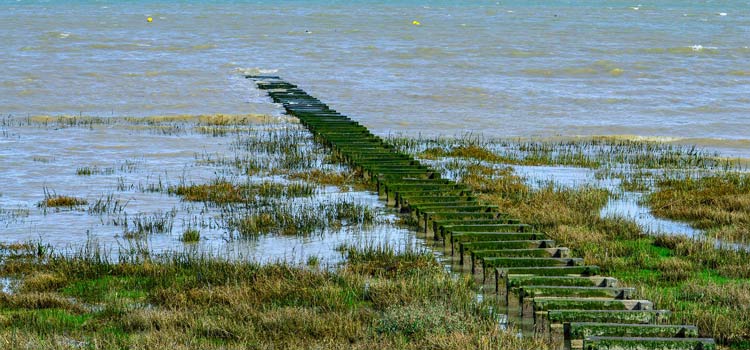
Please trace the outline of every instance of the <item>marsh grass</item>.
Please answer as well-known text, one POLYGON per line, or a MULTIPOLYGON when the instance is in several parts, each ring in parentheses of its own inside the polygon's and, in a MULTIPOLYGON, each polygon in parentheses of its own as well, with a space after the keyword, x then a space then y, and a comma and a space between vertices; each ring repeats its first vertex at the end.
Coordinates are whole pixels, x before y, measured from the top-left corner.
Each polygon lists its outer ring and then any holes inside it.
POLYGON ((276 202, 268 206, 251 208, 250 213, 236 214, 225 219, 230 227, 241 237, 254 237, 261 235, 273 233, 285 235, 296 235, 303 236, 315 233, 321 233, 331 230, 335 231, 345 226, 354 227, 375 223, 376 213, 374 209, 366 205, 345 198, 328 201, 297 203, 284 203, 276 202))
POLYGON ((87 212, 90 214, 102 215, 107 214, 111 215, 118 214, 122 213, 125 209, 129 201, 122 201, 116 198, 114 194, 109 194, 98 199, 93 204, 89 205, 87 212))
POLYGON ((258 124, 267 123, 273 119, 272 117, 260 114, 207 114, 205 115, 170 115, 139 117, 111 118, 114 119, 121 119, 129 123, 135 124, 156 125, 185 124, 193 124, 209 126, 226 126, 235 125, 258 124))
POLYGON ((113 118, 90 116, 72 116, 68 115, 52 116, 41 115, 39 116, 31 116, 26 118, 25 121, 27 125, 37 125, 47 127, 84 127, 91 128, 96 125, 110 125, 116 122, 113 118))
POLYGON ((363 182, 361 174, 359 172, 348 169, 345 171, 339 171, 316 169, 309 169, 311 170, 291 173, 287 176, 290 180, 302 180, 311 183, 330 186, 335 186, 344 191, 354 188, 359 190, 367 188, 367 185, 363 182))
MULTIPOLYGON (((650 236, 632 220, 620 217, 601 217, 600 212, 610 196, 607 190, 591 187, 561 187, 552 183, 534 188, 528 187, 507 168, 498 172, 492 167, 476 165, 466 168, 461 181, 480 190, 484 199, 499 206, 502 211, 533 225, 560 245, 570 247, 574 256, 583 257, 587 263, 600 266, 604 274, 618 278, 626 285, 638 287, 637 297, 652 300, 658 308, 674 310, 671 322, 678 324, 696 324, 699 328, 701 335, 715 338, 721 343, 735 349, 745 349, 750 340, 750 310, 743 301, 750 298, 750 251, 720 249, 709 239, 695 240, 679 236, 650 236)), ((736 190, 746 183, 735 177, 734 180, 703 180, 711 183, 718 181, 732 199, 736 190)), ((686 186, 680 181, 680 188, 694 189, 701 187, 694 183, 686 186)))
POLYGON ((54 159, 53 157, 49 156, 33 156, 32 159, 32 161, 42 163, 49 163, 53 161, 54 159))
POLYGON ((475 286, 470 278, 453 278, 441 269, 430 252, 393 253, 389 248, 347 248, 352 260, 335 269, 321 269, 283 263, 262 265, 244 261, 231 261, 215 256, 174 253, 150 257, 120 253, 118 261, 110 261, 95 249, 65 254, 46 253, 41 256, 29 256, 15 252, 0 265, 0 274, 20 280, 20 287, 12 294, 0 293, 0 346, 6 349, 35 348, 61 348, 119 349, 124 348, 216 349, 267 348, 301 349, 306 348, 353 349, 391 348, 410 349, 439 348, 443 349, 500 348, 549 349, 548 345, 539 339, 515 337, 515 331, 500 331, 486 303, 477 303, 473 297, 475 286))
POLYGON ((174 207, 172 210, 165 212, 157 212, 149 215, 145 214, 139 214, 132 218, 129 222, 126 217, 123 221, 123 237, 128 238, 139 238, 149 234, 164 233, 169 233, 172 231, 174 224, 174 220, 177 214, 177 211, 174 207))
POLYGON ((465 163, 475 163, 530 166, 567 166, 594 169, 598 179, 618 179, 622 191, 650 192, 653 188, 655 175, 667 175, 673 178, 685 177, 685 173, 710 173, 742 168, 743 164, 738 160, 731 160, 693 146, 679 145, 643 140, 635 140, 613 137, 596 137, 553 140, 493 139, 469 134, 460 137, 412 138, 392 137, 388 139, 401 150, 426 160, 446 162, 448 160, 455 165, 455 160, 461 160, 465 163))
POLYGON ((194 243, 200 241, 200 233, 197 229, 193 228, 189 228, 185 230, 181 236, 181 241, 187 243, 194 243))
POLYGON ((210 203, 218 205, 225 205, 233 203, 253 203, 262 198, 284 198, 305 197, 312 196, 317 190, 316 186, 303 183, 294 183, 284 184, 267 181, 256 183, 234 184, 226 180, 218 179, 209 184, 193 185, 179 185, 168 188, 169 193, 181 196, 186 200, 191 201, 210 203))
POLYGON ((459 137, 416 138, 391 137, 387 139, 404 151, 426 159, 454 157, 517 165, 545 165, 552 166, 559 165, 592 168, 622 164, 626 164, 645 169, 663 168, 682 169, 690 168, 711 169, 728 169, 738 165, 735 161, 722 158, 717 154, 705 151, 693 146, 684 146, 641 140, 632 140, 610 137, 598 137, 555 140, 492 139, 470 134, 459 137))
POLYGON ((30 216, 31 210, 27 208, 0 208, 0 222, 8 223, 21 221, 30 216))
POLYGON ((657 181, 657 190, 646 197, 646 201, 653 209, 654 214, 661 217, 689 222, 693 227, 704 230, 708 233, 719 238, 731 241, 750 242, 750 176, 746 173, 728 172, 705 177, 663 178, 657 181))
POLYGON ((225 126, 240 125, 255 124, 268 123, 273 120, 271 116, 260 114, 228 115, 229 114, 216 114, 214 115, 202 115, 198 117, 198 122, 200 125, 213 126, 225 126))
MULTIPOLYGON (((230 146, 231 155, 221 154, 196 154, 196 163, 238 170, 240 175, 260 176, 271 175, 287 175, 293 173, 299 173, 322 168, 326 151, 322 146, 314 142, 310 133, 298 125, 287 123, 285 124, 272 124, 243 128, 219 126, 211 126, 206 128, 217 129, 217 133, 222 134, 232 132, 235 137, 230 146)), ((208 130, 209 134, 215 131, 208 130)))
POLYGON ((101 175, 110 175, 115 173, 115 168, 110 167, 102 168, 94 166, 92 167, 81 167, 76 169, 76 175, 82 176, 101 175))

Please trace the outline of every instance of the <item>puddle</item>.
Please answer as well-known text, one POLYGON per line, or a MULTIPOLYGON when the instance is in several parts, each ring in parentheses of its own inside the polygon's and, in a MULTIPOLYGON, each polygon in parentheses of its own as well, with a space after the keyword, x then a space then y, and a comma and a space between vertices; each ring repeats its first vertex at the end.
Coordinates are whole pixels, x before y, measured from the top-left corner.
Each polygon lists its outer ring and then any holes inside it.
POLYGON ((624 192, 620 198, 610 200, 607 204, 601 211, 601 217, 607 217, 618 216, 634 220, 637 224, 643 228, 650 234, 658 234, 683 235, 692 238, 701 238, 702 232, 685 223, 664 219, 653 216, 649 208, 639 204, 643 194, 635 192, 624 192))
POLYGON ((13 280, 7 277, 0 277, 0 292, 7 294, 12 294, 13 290, 12 285, 13 287, 14 281, 13 280))

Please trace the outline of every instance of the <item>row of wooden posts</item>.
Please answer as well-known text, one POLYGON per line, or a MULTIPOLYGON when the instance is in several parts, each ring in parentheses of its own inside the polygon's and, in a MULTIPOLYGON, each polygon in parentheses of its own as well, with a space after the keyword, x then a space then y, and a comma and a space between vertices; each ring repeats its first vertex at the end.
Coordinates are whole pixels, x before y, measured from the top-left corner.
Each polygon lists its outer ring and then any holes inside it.
POLYGON ((562 348, 605 349, 661 349, 680 350, 716 349, 713 339, 700 337, 696 326, 667 324, 671 311, 655 309, 651 301, 637 299, 633 288, 619 286, 617 278, 600 276, 600 267, 585 264, 582 258, 572 257, 568 248, 558 246, 544 234, 499 211, 497 207, 482 202, 473 195, 470 188, 441 177, 440 173, 394 148, 359 123, 339 113, 294 85, 274 76, 246 76, 255 80, 258 88, 265 90, 274 102, 282 105, 287 113, 295 117, 314 134, 315 139, 328 147, 341 159, 376 184, 378 193, 388 204, 398 208, 406 215, 413 215, 421 230, 450 248, 450 252, 459 256, 460 264, 470 263, 472 273, 482 273, 483 279, 493 278, 496 292, 504 294, 507 303, 517 296, 520 316, 533 318, 535 331, 548 335, 562 348))

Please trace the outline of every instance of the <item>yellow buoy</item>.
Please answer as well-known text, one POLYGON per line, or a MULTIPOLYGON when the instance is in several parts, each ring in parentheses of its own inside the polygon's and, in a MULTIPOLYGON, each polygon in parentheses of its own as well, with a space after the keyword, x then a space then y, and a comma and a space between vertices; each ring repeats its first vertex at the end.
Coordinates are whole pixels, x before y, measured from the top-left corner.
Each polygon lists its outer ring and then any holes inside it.
POLYGON ((418 26, 422 24, 419 22, 420 21, 415 20, 412 22, 412 24, 418 26))
POLYGON ((152 17, 148 17, 147 19, 147 23, 148 21, 149 23, 153 21, 153 18, 152 17))

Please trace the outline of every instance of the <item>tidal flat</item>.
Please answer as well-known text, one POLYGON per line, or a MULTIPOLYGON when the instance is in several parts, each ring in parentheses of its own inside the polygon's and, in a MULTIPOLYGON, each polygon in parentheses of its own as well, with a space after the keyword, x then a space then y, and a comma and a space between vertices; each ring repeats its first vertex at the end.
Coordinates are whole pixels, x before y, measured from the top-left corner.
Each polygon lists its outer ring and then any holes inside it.
MULTIPOLYGON (((0 340, 9 348, 129 348, 167 346, 178 348, 241 348, 250 344, 259 348, 373 348, 500 348, 545 349, 553 345, 506 319, 509 307, 440 245, 415 232, 414 222, 384 205, 367 181, 339 161, 300 125, 285 117, 212 115, 133 118, 52 117, 4 119, 0 158, 4 160, 3 176, 18 180, 3 188, 0 197, 0 222, 5 232, 0 265, 3 281, 0 340)), ((560 141, 466 138, 391 138, 386 140, 472 189, 476 196, 570 248, 571 252, 635 289, 637 295, 673 312, 670 322, 697 325, 702 336, 714 337, 728 348, 748 348, 750 323, 750 258, 742 232, 746 227, 747 176, 742 163, 694 148, 653 142, 600 138, 560 141), (638 193, 636 204, 666 222, 693 228, 686 234, 654 229, 623 212, 604 209, 629 198, 638 193), (709 199, 720 201, 709 211, 695 205, 709 199)))
POLYGON ((78 116, 2 118, 3 136, 0 141, 1 176, 9 181, 0 190, 0 223, 5 243, 40 241, 60 249, 77 249, 83 242, 94 241, 111 254, 145 245, 154 253, 173 251, 199 251, 266 261, 284 260, 298 262, 317 257, 335 264, 341 257, 335 246, 365 243, 415 247, 421 244, 405 230, 388 224, 396 218, 375 196, 368 192, 349 168, 329 159, 329 155, 302 126, 283 116, 251 115, 166 116, 106 118, 78 116))

